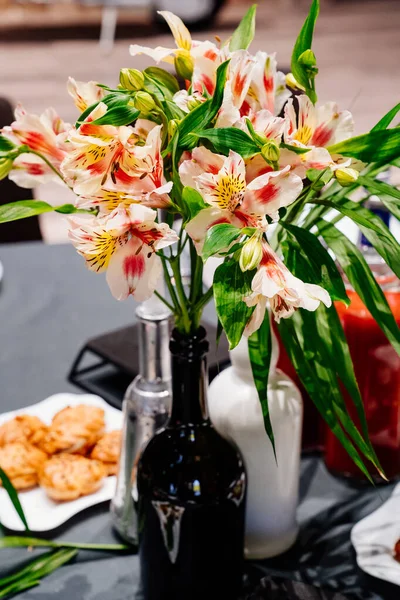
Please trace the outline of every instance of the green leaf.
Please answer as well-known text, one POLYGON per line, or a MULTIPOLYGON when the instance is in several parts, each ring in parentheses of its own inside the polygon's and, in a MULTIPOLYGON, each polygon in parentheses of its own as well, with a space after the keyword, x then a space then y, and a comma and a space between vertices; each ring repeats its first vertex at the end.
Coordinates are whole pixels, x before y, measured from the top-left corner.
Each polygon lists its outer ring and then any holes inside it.
POLYGON ((0 466, 0 478, 2 482, 3 486, 7 493, 14 507, 24 526, 27 532, 29 528, 26 517, 19 499, 18 494, 10 480, 4 470, 0 466))
POLYGON ((381 161, 390 162, 400 156, 400 128, 394 128, 392 129, 378 130, 342 141, 332 146, 328 147, 329 154, 338 154, 355 158, 367 163, 381 161))
POLYGON ((376 194, 378 194, 381 201, 386 207, 396 218, 400 220, 400 190, 385 182, 376 180, 365 176, 360 176, 357 181, 370 191, 376 194))
MULTIPOLYGON (((332 367, 336 372, 339 379, 344 385, 354 404, 361 425, 363 436, 359 435, 357 428, 354 427, 352 422, 342 421, 346 429, 365 456, 371 461, 382 476, 382 468, 370 440, 367 421, 365 413, 364 406, 355 374, 349 348, 342 325, 334 305, 328 308, 321 304, 320 308, 316 311, 315 315, 317 327, 320 336, 328 350, 332 367)), ((342 416, 347 412, 347 408, 343 400, 342 394, 338 393, 337 399, 342 416)))
POLYGON ((185 221, 187 222, 194 218, 202 209, 210 208, 210 204, 206 204, 199 192, 193 188, 187 186, 184 187, 182 192, 183 210, 187 216, 185 221))
POLYGON ((300 61, 302 56, 307 50, 311 50, 315 24, 319 13, 319 0, 313 0, 310 9, 309 13, 305 21, 294 46, 291 59, 291 69, 295 78, 305 89, 306 93, 314 104, 318 100, 314 88, 315 67, 308 67, 300 61))
POLYGON ((87 550, 112 552, 117 551, 125 551, 131 549, 131 547, 123 544, 105 544, 62 542, 56 542, 45 539, 20 536, 7 536, 0 538, 0 548, 13 547, 43 547, 60 549, 58 548, 71 548, 87 550))
POLYGON ((154 66, 152 66, 145 69, 144 72, 147 76, 156 82, 160 84, 165 88, 173 95, 180 90, 179 84, 176 78, 170 73, 164 69, 154 66))
POLYGON ((179 126, 179 146, 186 150, 191 149, 197 144, 197 140, 194 134, 208 126, 217 114, 222 103, 228 67, 230 61, 228 60, 217 67, 216 80, 216 85, 212 99, 201 104, 187 115, 182 121, 179 126))
POLYGON ((399 103, 389 111, 371 130, 372 132, 387 129, 397 114, 400 110, 400 103, 399 103))
POLYGON ((8 152, 12 150, 16 147, 16 145, 3 135, 0 135, 0 152, 8 152))
POLYGON ((120 106, 116 106, 108 109, 106 113, 101 117, 91 122, 91 124, 96 125, 107 125, 122 126, 130 124, 138 118, 140 111, 135 108, 131 106, 125 105, 120 106))
POLYGON ((305 154, 308 152, 310 152, 310 148, 306 148, 295 146, 281 142, 280 147, 287 149, 297 154, 302 155, 300 154, 305 154))
POLYGON ((321 285, 329 294, 333 300, 339 300, 343 302, 348 306, 350 302, 346 292, 343 280, 332 258, 314 234, 302 228, 280 221, 281 226, 285 228, 298 243, 298 248, 291 246, 288 253, 288 257, 292 253, 301 253, 306 260, 303 264, 304 266, 295 275, 304 281, 321 285), (311 276, 312 281, 308 281, 311 276))
POLYGON ((62 549, 47 553, 39 557, 12 575, 0 580, 0 598, 7 597, 34 586, 38 584, 42 578, 50 574, 66 563, 71 561, 76 556, 78 551, 74 549, 62 549))
POLYGON ((319 200, 318 203, 334 208, 342 214, 348 217, 356 223, 364 235, 370 242, 397 276, 400 277, 400 246, 388 228, 379 217, 358 203, 345 199, 334 202, 329 200, 319 200))
POLYGON ((400 356, 400 330, 392 313, 382 289, 376 281, 367 263, 359 249, 342 233, 333 225, 325 220, 318 223, 318 229, 328 246, 332 249, 352 286, 396 351, 400 356))
POLYGON ((205 138, 212 142, 216 152, 226 155, 229 155, 229 150, 233 150, 238 153, 244 158, 249 158, 260 152, 259 147, 254 142, 250 136, 240 129, 232 128, 217 128, 215 129, 210 129, 198 132, 195 135, 201 138, 205 138))
POLYGON ((260 328, 249 337, 248 342, 249 355, 254 381, 258 394, 262 409, 265 430, 271 442, 273 449, 276 460, 276 452, 274 436, 270 417, 268 401, 268 382, 272 349, 271 337, 270 318, 268 311, 267 311, 263 322, 260 328))
MULTIPOLYGON (((340 419, 337 413, 335 401, 338 389, 337 378, 333 378, 328 357, 320 354, 324 349, 324 345, 320 343, 318 332, 312 330, 312 314, 307 311, 297 311, 291 319, 282 319, 278 327, 281 338, 299 377, 307 392, 331 430, 341 443, 355 463, 371 482, 371 478, 357 450, 342 428, 340 419)), ((348 426, 348 419, 339 409, 339 413, 348 426)))
POLYGON ((253 40, 255 33, 255 21, 257 5, 251 6, 241 21, 231 38, 229 46, 229 50, 232 52, 243 49, 247 49, 250 45, 253 40))
POLYGON ((247 271, 243 273, 240 268, 238 261, 232 259, 225 262, 216 269, 214 276, 213 284, 214 296, 217 314, 225 332, 231 349, 233 349, 239 343, 246 325, 250 318, 253 312, 255 307, 248 307, 242 298, 251 293, 251 282, 256 271, 247 271))
POLYGON ((81 114, 76 123, 74 127, 78 128, 98 105, 101 102, 105 104, 109 108, 126 105, 131 99, 130 95, 123 93, 110 93, 100 100, 96 102, 91 105, 81 114))
POLYGON ((185 117, 187 113, 186 113, 178 106, 173 102, 168 100, 167 100, 163 102, 163 106, 168 120, 172 120, 172 119, 180 121, 181 120, 185 117))
POLYGON ((78 213, 89 213, 93 211, 82 209, 78 209, 71 204, 67 204, 58 206, 53 206, 43 201, 37 200, 23 200, 1 205, 0 206, 0 224, 39 215, 48 212, 54 211, 65 214, 78 213))
POLYGON ((232 242, 240 236, 242 235, 242 230, 228 223, 222 223, 211 226, 207 232, 202 252, 202 258, 204 262, 210 257, 218 254, 219 252, 227 250, 232 242))

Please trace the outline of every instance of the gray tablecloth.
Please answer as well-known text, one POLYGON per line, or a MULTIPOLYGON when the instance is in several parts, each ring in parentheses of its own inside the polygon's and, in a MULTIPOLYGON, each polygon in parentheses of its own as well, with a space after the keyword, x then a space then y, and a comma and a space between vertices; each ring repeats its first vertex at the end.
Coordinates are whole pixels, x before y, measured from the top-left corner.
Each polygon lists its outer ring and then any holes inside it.
MULTIPOLYGON (((40 243, 0 246, 0 258, 4 267, 4 278, 0 292, 0 412, 30 405, 56 392, 78 391, 66 382, 66 375, 74 357, 87 338, 130 323, 134 320, 134 302, 118 303, 111 297, 103 276, 90 273, 85 268, 82 260, 70 246, 46 246, 40 243)), ((355 522, 377 508, 390 494, 391 486, 374 489, 368 486, 361 490, 330 476, 318 457, 303 458, 299 518, 301 529, 299 538, 293 549, 280 558, 248 564, 248 590, 254 589, 263 576, 281 577, 301 581, 339 591, 353 598, 368 600, 399 598, 398 588, 365 575, 357 567, 349 536, 351 528, 355 522)), ((132 600, 137 592, 139 578, 138 559, 134 556, 117 556, 80 552, 78 559, 72 564, 60 569, 44 580, 40 587, 24 593, 19 597, 34 600, 46 600, 57 596, 61 600, 132 600)), ((101 542, 115 541, 106 505, 100 505, 77 516, 59 530, 50 534, 52 538, 72 541, 101 542)), ((0 553, 0 577, 30 558, 26 550, 2 549, 0 553)), ((212 319, 212 308, 208 308, 208 317, 212 319)))

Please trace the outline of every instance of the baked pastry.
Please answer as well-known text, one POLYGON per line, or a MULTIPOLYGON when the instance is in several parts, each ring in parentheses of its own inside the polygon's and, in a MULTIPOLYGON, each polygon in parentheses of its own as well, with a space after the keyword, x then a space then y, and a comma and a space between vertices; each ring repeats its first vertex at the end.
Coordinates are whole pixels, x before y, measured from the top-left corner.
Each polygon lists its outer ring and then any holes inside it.
POLYGON ((38 417, 30 415, 19 415, 4 423, 0 427, 0 447, 15 442, 24 442, 26 441, 34 444, 42 438, 47 429, 47 427, 38 417))
POLYGON ((105 434, 96 444, 91 453, 91 458, 101 461, 105 466, 109 475, 115 475, 117 472, 121 443, 121 430, 115 430, 105 434))
POLYGON ((99 461, 89 459, 82 456, 69 454, 62 454, 52 457, 43 463, 39 472, 39 483, 46 492, 49 497, 57 501, 70 501, 95 492, 101 487, 103 480, 106 475, 106 470, 103 464, 99 461))
POLYGON ((48 454, 57 454, 62 452, 66 453, 86 455, 102 436, 105 428, 104 413, 103 409, 88 405, 78 405, 73 407, 67 407, 57 413, 54 417, 51 425, 38 444, 39 447, 48 454))
POLYGON ((38 482, 38 472, 41 467, 48 457, 45 453, 27 442, 15 442, 4 446, 0 448, 0 466, 5 472, 14 486, 18 490, 24 490, 36 486, 38 482))

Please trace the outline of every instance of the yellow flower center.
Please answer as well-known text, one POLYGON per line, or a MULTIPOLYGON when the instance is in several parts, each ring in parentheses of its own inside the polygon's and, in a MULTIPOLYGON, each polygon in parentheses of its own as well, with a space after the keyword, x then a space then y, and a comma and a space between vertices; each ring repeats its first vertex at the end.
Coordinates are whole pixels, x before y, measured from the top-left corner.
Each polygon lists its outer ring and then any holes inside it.
POLYGON ((298 129, 294 137, 296 140, 305 145, 307 145, 309 142, 312 136, 313 132, 310 126, 309 125, 305 125, 298 129))
POLYGON ((245 190, 245 182, 238 174, 237 176, 231 175, 223 175, 219 180, 215 188, 214 195, 215 196, 217 205, 222 209, 227 209, 233 212, 242 202, 245 190))

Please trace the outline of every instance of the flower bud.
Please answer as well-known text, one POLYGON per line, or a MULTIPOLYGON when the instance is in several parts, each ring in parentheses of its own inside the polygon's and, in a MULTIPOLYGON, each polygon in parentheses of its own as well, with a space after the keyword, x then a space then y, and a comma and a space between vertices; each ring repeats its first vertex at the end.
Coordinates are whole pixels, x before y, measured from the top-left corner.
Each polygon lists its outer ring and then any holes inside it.
POLYGON ((0 180, 1 180, 7 177, 11 170, 13 165, 13 161, 10 157, 6 156, 2 156, 1 158, 0 156, 0 180))
POLYGON ((296 89, 304 91, 305 88, 295 79, 294 75, 291 72, 287 74, 285 78, 286 84, 289 88, 296 90, 296 89))
POLYGON ((280 154, 280 150, 278 146, 275 141, 271 140, 270 140, 261 148, 261 153, 265 160, 271 163, 275 163, 279 160, 280 154))
POLYGON ((257 233, 250 238, 246 241, 242 247, 239 260, 239 264, 240 268, 243 272, 248 270, 252 270, 258 267, 262 257, 262 247, 260 237, 257 233))
POLYGON ((202 100, 193 95, 189 96, 188 95, 187 107, 189 110, 190 111, 194 110, 196 108, 201 104, 202 104, 202 100))
POLYGON ((120 72, 120 84, 124 89, 134 91, 138 91, 142 89, 144 84, 144 76, 142 72, 135 69, 123 68, 120 72))
POLYGON ((193 74, 194 62, 192 57, 188 51, 178 51, 175 57, 174 63, 177 75, 181 77, 186 80, 191 80, 193 74))
POLYGON ((310 49, 303 51, 303 53, 298 57, 298 62, 306 67, 310 68, 315 67, 317 63, 316 58, 314 52, 310 49))
POLYGON ((172 139, 176 131, 178 126, 176 120, 172 119, 168 122, 168 131, 169 139, 172 139))
POLYGON ((355 169, 349 167, 346 167, 335 170, 335 175, 338 182, 342 187, 346 187, 351 185, 357 181, 359 174, 355 169))
POLYGON ((134 102, 135 108, 139 110, 144 113, 148 113, 155 108, 155 103, 151 95, 144 91, 140 91, 135 95, 134 102))

